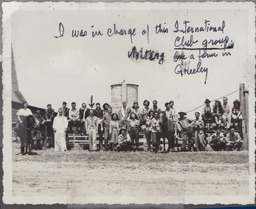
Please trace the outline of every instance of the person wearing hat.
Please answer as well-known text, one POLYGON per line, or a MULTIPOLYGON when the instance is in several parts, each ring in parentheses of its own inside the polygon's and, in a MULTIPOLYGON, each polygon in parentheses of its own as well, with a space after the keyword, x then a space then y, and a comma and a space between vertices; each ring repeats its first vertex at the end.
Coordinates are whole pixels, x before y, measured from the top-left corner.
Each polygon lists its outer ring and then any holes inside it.
POLYGON ((204 103, 205 103, 205 105, 203 109, 202 117, 205 125, 208 131, 209 130, 210 130, 212 126, 213 119, 211 106, 210 105, 211 101, 208 99, 206 99, 204 103))
MULTIPOLYGON (((180 133, 180 134, 183 139, 183 141, 181 147, 181 151, 185 151, 186 149, 186 144, 190 144, 188 145, 191 146, 192 136, 192 129, 190 120, 189 120, 184 116, 188 115, 184 112, 180 112, 178 113, 180 117, 177 122, 177 128, 180 133)), ((190 149, 192 147, 189 147, 189 151, 190 149)))
POLYGON ((131 150, 131 140, 129 134, 127 134, 127 132, 126 128, 121 128, 120 131, 120 133, 118 137, 118 143, 115 149, 115 150, 120 151, 126 151, 131 150))
POLYGON ((231 113, 231 121, 232 125, 236 127, 237 130, 240 126, 241 128, 242 123, 241 125, 242 121, 242 113, 240 109, 240 102, 239 100, 235 100, 233 103, 233 107, 231 113))

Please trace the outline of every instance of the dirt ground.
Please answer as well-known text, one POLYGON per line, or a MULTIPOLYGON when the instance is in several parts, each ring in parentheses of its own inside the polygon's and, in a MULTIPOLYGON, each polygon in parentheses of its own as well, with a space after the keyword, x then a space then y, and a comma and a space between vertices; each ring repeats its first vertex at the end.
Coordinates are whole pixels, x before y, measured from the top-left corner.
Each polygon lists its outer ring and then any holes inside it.
POLYGON ((31 196, 50 195, 67 196, 78 195, 86 197, 89 196, 121 196, 146 196, 150 197, 154 195, 173 196, 222 195, 247 195, 249 182, 248 177, 248 152, 215 152, 211 151, 205 152, 167 153, 169 154, 142 152, 91 152, 83 150, 78 147, 66 152, 55 152, 51 149, 36 151, 38 155, 27 155, 23 156, 19 155, 19 142, 13 142, 13 196, 31 196))

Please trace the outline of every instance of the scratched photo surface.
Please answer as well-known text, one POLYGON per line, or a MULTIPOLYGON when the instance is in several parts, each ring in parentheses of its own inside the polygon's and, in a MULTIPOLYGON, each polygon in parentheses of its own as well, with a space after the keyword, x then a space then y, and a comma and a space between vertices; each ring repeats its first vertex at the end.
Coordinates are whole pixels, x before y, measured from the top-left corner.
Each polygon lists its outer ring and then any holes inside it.
MULTIPOLYGON (((93 3, 18 3, 11 2, 3 4, 4 46, 3 58, 4 78, 4 134, 4 203, 62 203, 67 204, 106 203, 110 204, 119 203, 125 204, 134 203, 142 204, 149 203, 159 204, 164 203, 205 203, 209 204, 220 203, 229 204, 233 203, 248 204, 254 202, 254 159, 253 155, 254 145, 254 38, 254 5, 250 3, 93 3), (123 101, 127 101, 128 107, 132 108, 133 102, 137 102, 142 111, 144 99, 150 101, 151 109, 153 100, 157 100, 159 108, 164 111, 166 102, 174 101, 174 108, 177 112, 185 112, 188 119, 194 121, 196 112, 203 112, 205 100, 209 98, 212 109, 215 100, 223 101, 223 97, 227 97, 231 109, 235 100, 239 100, 243 107, 242 111, 244 115, 241 125, 244 143, 239 151, 215 151, 207 144, 204 151, 195 152, 195 149, 183 152, 176 146, 172 152, 165 152, 161 142, 159 152, 146 151, 147 141, 143 131, 140 131, 140 151, 117 152, 113 151, 101 151, 89 152, 85 145, 73 144, 72 149, 64 152, 56 152, 53 147, 32 150, 33 155, 22 155, 20 149, 21 143, 16 131, 18 120, 17 111, 26 100, 34 116, 38 110, 43 112, 50 103, 56 115, 64 100, 71 109, 71 103, 76 101, 76 108, 80 109, 84 102, 88 108, 95 109, 97 103, 111 105, 114 113, 119 113, 123 101)), ((75 136, 75 131, 70 135, 75 136)))

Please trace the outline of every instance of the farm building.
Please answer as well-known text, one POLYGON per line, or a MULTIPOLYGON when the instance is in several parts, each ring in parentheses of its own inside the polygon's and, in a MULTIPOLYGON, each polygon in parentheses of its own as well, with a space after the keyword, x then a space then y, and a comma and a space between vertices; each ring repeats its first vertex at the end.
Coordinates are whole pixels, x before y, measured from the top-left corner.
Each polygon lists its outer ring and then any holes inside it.
POLYGON ((115 84, 111 85, 111 105, 113 109, 113 112, 117 112, 121 107, 123 101, 126 101, 129 107, 132 107, 134 102, 138 102, 138 89, 139 85, 133 84, 126 84, 124 80, 123 82, 119 84, 115 84))

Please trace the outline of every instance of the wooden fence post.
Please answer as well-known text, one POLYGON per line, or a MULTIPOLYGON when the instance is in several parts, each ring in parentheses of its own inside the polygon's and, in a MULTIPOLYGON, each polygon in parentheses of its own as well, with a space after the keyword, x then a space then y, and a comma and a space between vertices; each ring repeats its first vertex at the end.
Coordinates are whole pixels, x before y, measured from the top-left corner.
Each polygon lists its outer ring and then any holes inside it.
POLYGON ((249 132, 249 115, 248 98, 248 94, 249 94, 248 90, 245 89, 245 85, 244 84, 240 84, 239 87, 240 105, 241 103, 240 109, 242 113, 243 118, 242 125, 243 143, 242 150, 248 150, 249 146, 249 138, 248 140, 249 132))

